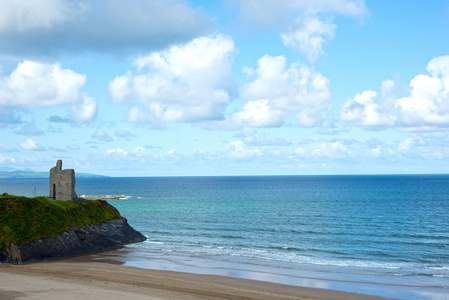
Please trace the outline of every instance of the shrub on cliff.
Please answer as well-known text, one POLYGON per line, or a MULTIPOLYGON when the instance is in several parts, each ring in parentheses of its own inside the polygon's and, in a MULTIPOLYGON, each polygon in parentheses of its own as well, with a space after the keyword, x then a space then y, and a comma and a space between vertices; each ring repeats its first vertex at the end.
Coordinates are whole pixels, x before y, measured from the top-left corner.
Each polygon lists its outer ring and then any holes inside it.
POLYGON ((86 200, 85 204, 81 204, 68 201, 61 201, 50 199, 43 197, 29 198, 21 196, 15 196, 14 195, 0 195, 0 252, 6 247, 11 244, 20 245, 36 241, 42 238, 55 238, 61 232, 68 231, 71 226, 82 227, 86 225, 99 224, 112 220, 123 218, 117 210, 105 201, 101 200, 86 200))

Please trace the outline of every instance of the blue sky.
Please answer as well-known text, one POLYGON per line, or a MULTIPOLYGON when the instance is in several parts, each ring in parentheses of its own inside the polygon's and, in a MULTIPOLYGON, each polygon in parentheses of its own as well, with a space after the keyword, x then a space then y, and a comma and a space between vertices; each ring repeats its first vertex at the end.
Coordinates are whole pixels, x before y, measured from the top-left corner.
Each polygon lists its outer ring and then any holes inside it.
POLYGON ((449 166, 449 1, 277 0, 169 1, 117 0, 0 0, 0 170, 18 170, 28 168, 38 171, 48 171, 58 159, 63 159, 64 167, 86 172, 116 176, 263 175, 448 173, 449 166))

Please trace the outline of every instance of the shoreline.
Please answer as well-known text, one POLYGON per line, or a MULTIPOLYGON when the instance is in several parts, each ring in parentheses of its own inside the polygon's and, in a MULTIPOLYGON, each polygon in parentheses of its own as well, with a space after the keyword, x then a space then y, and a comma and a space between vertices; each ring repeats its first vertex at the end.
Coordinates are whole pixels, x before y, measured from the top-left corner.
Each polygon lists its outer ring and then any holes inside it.
POLYGON ((417 276, 393 276, 371 275, 308 271, 309 270, 275 268, 222 261, 211 260, 206 257, 197 257, 177 255, 173 253, 163 253, 159 251, 148 251, 135 245, 127 245, 123 249, 71 259, 82 262, 96 262, 119 265, 147 270, 156 270, 203 275, 221 276, 244 280, 248 279, 266 283, 273 283, 301 288, 307 288, 346 292, 362 295, 370 295, 387 299, 444 299, 448 291, 446 285, 435 285, 437 277, 430 280, 435 284, 430 284, 429 278, 417 276))
POLYGON ((0 264, 0 299, 33 298, 39 297, 49 299, 96 299, 100 298, 119 299, 263 299, 336 299, 359 299, 363 300, 388 299, 381 297, 362 294, 314 288, 300 287, 269 282, 212 275, 205 275, 168 271, 144 269, 126 266, 111 262, 93 262, 90 258, 80 257, 72 259, 23 265, 0 264))

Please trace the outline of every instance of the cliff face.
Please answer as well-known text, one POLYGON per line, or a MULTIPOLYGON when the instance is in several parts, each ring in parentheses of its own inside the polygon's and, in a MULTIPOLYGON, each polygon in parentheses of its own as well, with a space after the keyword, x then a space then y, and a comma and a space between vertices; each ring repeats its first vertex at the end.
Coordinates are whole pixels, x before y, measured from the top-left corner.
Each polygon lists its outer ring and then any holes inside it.
POLYGON ((11 243, 5 247, 0 255, 0 262, 17 264, 38 262, 72 257, 101 252, 117 249, 127 244, 145 241, 146 237, 134 229, 128 224, 126 219, 120 219, 106 222, 100 225, 94 225, 79 227, 71 227, 69 231, 62 232, 55 238, 43 238, 33 242, 21 245, 16 245, 11 243))
POLYGON ((145 241, 146 237, 132 228, 114 207, 105 201, 99 200, 83 200, 83 204, 66 201, 59 201, 42 197, 31 198, 6 195, 0 195, 0 262, 9 263, 28 263, 65 258, 117 249, 127 244, 145 241))

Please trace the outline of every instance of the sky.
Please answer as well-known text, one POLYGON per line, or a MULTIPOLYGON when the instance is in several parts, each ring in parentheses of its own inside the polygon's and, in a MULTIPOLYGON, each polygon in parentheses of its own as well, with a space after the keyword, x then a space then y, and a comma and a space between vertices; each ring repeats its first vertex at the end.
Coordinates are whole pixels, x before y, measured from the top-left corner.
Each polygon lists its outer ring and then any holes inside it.
POLYGON ((449 1, 299 0, 159 0, 0 0, 0 165, 0 171, 24 170, 47 171, 61 158, 64 166, 82 172, 123 177, 146 176, 304 175, 365 174, 424 174, 449 173, 449 1))

